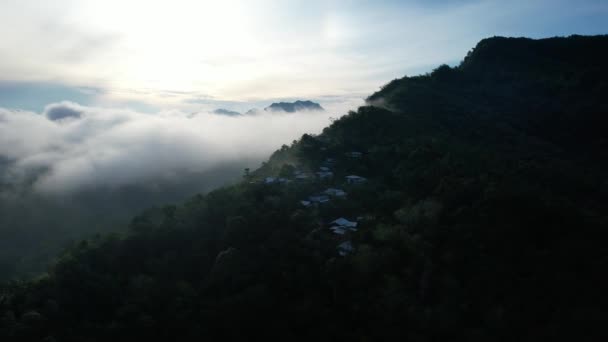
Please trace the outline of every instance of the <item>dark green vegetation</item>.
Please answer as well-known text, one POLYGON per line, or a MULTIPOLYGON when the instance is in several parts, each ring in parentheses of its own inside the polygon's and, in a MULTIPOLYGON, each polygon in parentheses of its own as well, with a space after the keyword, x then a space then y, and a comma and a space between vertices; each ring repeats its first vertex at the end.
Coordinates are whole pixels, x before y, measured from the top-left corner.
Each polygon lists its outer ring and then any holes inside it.
POLYGON ((443 65, 428 75, 397 79, 369 98, 369 104, 336 121, 319 136, 306 136, 289 146, 283 146, 258 171, 246 172, 244 182, 193 198, 183 204, 147 211, 133 220, 127 233, 82 241, 64 252, 59 263, 44 277, 32 282, 6 284, 0 293, 0 335, 3 341, 37 340, 60 341, 239 339, 258 337, 286 340, 533 341, 556 340, 605 340, 608 317, 607 277, 608 207, 607 151, 608 109, 608 36, 534 40, 494 38, 482 41, 456 69, 443 65), (358 230, 349 237, 356 251, 342 258, 335 248, 341 240, 329 232, 327 223, 341 216, 351 219, 362 216, 358 230), (267 176, 293 177, 295 169, 314 173, 326 158, 335 158, 333 180, 264 184, 257 181, 267 176), (330 186, 345 189, 349 197, 310 208, 301 207, 298 201, 330 186), (354 174, 369 178, 365 184, 344 185, 344 176, 354 174), (364 152, 360 159, 345 156, 352 151, 364 152))
MULTIPOLYGON (((240 178, 243 167, 255 161, 244 160, 238 162, 226 163, 205 172, 182 172, 179 179, 159 179, 152 182, 144 182, 116 187, 100 185, 94 188, 80 189, 74 192, 63 194, 43 195, 38 193, 26 184, 0 184, 0 281, 19 278, 31 278, 44 272, 56 257, 58 253, 71 243, 95 234, 124 230, 133 216, 146 208, 184 200, 197 192, 205 193, 220 186, 233 183, 240 178)), ((7 169, 0 163, 0 178, 7 169)))

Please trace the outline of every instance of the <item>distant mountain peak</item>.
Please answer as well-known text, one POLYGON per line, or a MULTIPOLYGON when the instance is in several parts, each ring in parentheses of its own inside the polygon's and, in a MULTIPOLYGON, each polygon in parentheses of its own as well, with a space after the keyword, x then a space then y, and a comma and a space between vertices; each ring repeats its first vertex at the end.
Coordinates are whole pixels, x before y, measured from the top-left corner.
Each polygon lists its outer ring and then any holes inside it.
POLYGON ((301 101, 300 100, 293 102, 283 102, 273 103, 269 106, 264 109, 265 111, 276 112, 280 111, 284 112, 291 113, 299 111, 324 111, 324 108, 317 103, 310 101, 301 101))
POLYGON ((212 112, 214 114, 230 116, 238 116, 242 115, 242 114, 238 112, 220 108, 221 109, 217 109, 212 112))

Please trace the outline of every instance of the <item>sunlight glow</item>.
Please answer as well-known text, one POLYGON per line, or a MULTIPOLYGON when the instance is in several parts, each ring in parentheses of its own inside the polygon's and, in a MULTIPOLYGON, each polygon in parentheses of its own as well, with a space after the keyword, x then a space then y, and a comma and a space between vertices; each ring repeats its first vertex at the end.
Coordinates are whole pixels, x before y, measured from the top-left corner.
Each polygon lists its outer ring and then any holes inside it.
MULTIPOLYGON (((395 77, 425 72, 439 63, 455 63, 480 39, 493 35, 520 36, 532 31, 541 36, 565 32, 558 20, 546 20, 549 0, 535 1, 515 0, 505 12, 500 2, 464 0, 458 7, 453 1, 431 5, 415 0, 373 2, 361 0, 289 0, 225 0, 221 1, 199 0, 148 1, 138 0, 58 0, 42 2, 37 0, 0 0, 0 56, 0 80, 15 81, 48 82, 74 87, 100 88, 97 105, 114 101, 143 101, 156 107, 167 108, 203 98, 225 101, 255 101, 263 99, 296 98, 369 93, 395 77)), ((600 18, 608 7, 584 1, 577 8, 576 15, 581 18, 600 18)), ((608 25, 604 21, 580 33, 596 34, 608 25)), ((553 12, 555 18, 567 18, 573 11, 553 12)))
POLYGON ((182 1, 172 2, 129 2, 125 5, 122 1, 94 2, 82 7, 87 14, 82 19, 99 30, 113 32, 120 36, 120 49, 123 51, 114 62, 115 66, 108 77, 115 83, 135 88, 170 89, 184 91, 200 86, 211 86, 219 80, 228 81, 238 80, 243 71, 236 62, 250 58, 259 58, 263 50, 247 28, 253 25, 249 20, 242 6, 238 6, 231 2, 214 2, 182 1), (231 60, 230 68, 220 64, 224 60, 231 60))

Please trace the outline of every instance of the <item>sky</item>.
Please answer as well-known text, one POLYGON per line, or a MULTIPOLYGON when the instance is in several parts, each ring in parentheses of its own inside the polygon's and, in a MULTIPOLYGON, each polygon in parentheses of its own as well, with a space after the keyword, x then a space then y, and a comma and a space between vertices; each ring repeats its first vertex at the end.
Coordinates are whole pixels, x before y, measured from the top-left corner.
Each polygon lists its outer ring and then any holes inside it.
POLYGON ((263 107, 276 100, 312 99, 335 111, 344 111, 359 104, 363 98, 394 78, 424 73, 443 63, 456 65, 479 40, 491 36, 524 36, 536 38, 577 34, 608 34, 608 0, 524 0, 501 1, 483 0, 410 1, 314 0, 229 0, 215 1, 193 0, 52 0, 0 0, 0 107, 41 112, 46 105, 66 100, 89 106, 130 109, 149 113, 177 109, 185 111, 210 110, 221 107, 241 111, 254 107, 263 107))

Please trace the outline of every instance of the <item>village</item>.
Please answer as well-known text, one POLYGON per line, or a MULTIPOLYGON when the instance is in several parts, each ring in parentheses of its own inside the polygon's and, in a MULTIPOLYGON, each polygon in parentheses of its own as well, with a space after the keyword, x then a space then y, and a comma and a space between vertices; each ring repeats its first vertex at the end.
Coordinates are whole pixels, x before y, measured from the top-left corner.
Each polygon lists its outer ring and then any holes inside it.
MULTIPOLYGON (((266 185, 285 185, 295 182, 304 182, 321 183, 329 186, 324 190, 311 194, 299 201, 299 205, 304 208, 318 208, 333 201, 341 201, 346 200, 349 196, 347 192, 338 186, 342 185, 357 186, 365 183, 369 180, 362 176, 351 174, 344 176, 342 184, 335 176, 333 168, 337 161, 335 157, 327 157, 321 164, 315 172, 305 172, 295 166, 291 175, 282 177, 275 177, 267 176, 257 182, 266 185)), ((351 239, 352 233, 357 232, 363 216, 357 216, 350 220, 344 217, 338 217, 334 219, 325 219, 321 225, 324 230, 331 233, 338 244, 336 248, 339 256, 346 256, 354 252, 355 248, 351 239)), ((363 157, 363 153, 358 151, 352 151, 344 154, 348 159, 357 161, 363 157)), ((325 151, 325 147, 320 150, 325 151)))

